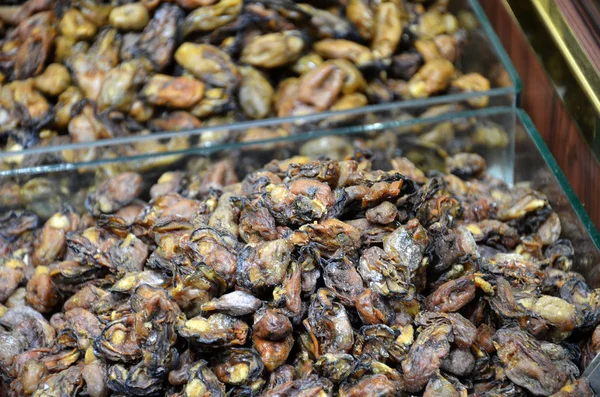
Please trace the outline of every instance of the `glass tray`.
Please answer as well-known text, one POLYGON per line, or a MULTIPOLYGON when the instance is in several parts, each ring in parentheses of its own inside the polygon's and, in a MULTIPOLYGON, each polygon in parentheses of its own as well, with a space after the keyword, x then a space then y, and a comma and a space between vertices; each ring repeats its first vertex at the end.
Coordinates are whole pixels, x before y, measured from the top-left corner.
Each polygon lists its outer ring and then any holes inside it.
POLYGON ((489 98, 488 107, 514 107, 521 88, 519 77, 477 0, 455 0, 450 7, 453 13, 469 13, 474 16, 475 27, 469 31, 469 37, 457 65, 463 73, 478 72, 490 79, 493 89, 479 93, 465 93, 444 95, 421 100, 413 100, 368 106, 341 112, 326 112, 313 115, 279 119, 269 119, 221 125, 177 132, 169 131, 124 136, 111 139, 82 143, 70 143, 53 146, 39 146, 17 151, 0 151, 0 175, 9 175, 13 172, 27 173, 44 171, 62 165, 67 169, 71 169, 67 164, 79 168, 82 164, 106 160, 133 158, 169 152, 175 153, 226 144, 233 145, 270 140, 274 137, 285 138, 306 133, 328 133, 332 129, 352 129, 369 128, 364 124, 376 124, 381 122, 419 118, 428 118, 439 113, 439 106, 444 105, 452 111, 470 110, 469 102, 489 98))
POLYGON ((593 287, 600 287, 600 236, 529 117, 521 110, 509 107, 496 107, 477 111, 453 112, 428 118, 376 123, 358 128, 348 128, 325 130, 282 138, 275 138, 258 143, 226 144, 169 152, 146 154, 128 158, 103 159, 73 164, 57 164, 3 172, 0 176, 0 214, 10 209, 23 208, 35 212, 43 219, 55 213, 67 202, 82 212, 88 191, 100 180, 120 172, 134 170, 142 174, 148 188, 166 171, 184 169, 190 166, 208 173, 209 165, 224 158, 232 162, 240 179, 247 173, 259 168, 273 159, 286 159, 297 154, 314 156, 323 155, 333 158, 342 158, 356 148, 371 152, 375 168, 385 169, 387 160, 392 156, 402 155, 430 170, 439 169, 443 159, 453 149, 452 144, 471 139, 473 152, 479 153, 486 159, 490 173, 508 183, 529 185, 547 195, 553 208, 561 217, 563 237, 571 239, 576 250, 573 269, 584 274, 593 287), (422 140, 423 136, 443 137, 453 134, 455 138, 446 149, 422 140), (507 139, 517 144, 499 148, 488 144, 507 139), (493 137, 497 139, 480 145, 478 139, 493 137))

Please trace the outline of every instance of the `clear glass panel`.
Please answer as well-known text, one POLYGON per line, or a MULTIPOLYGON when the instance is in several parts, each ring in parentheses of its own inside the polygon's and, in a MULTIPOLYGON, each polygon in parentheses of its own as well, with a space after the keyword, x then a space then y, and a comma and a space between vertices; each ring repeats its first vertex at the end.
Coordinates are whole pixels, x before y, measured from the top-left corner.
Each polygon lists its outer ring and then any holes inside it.
POLYGON ((500 40, 480 4, 478 0, 458 0, 453 2, 450 9, 458 9, 458 11, 466 9, 467 5, 481 22, 481 29, 472 33, 482 38, 475 40, 474 46, 471 51, 463 56, 464 67, 466 72, 477 72, 489 77, 494 84, 504 87, 513 87, 518 96, 522 88, 521 80, 510 58, 506 52, 500 40))
POLYGON ((519 120, 516 130, 516 149, 514 178, 515 184, 524 183, 546 194, 550 200, 553 208, 559 215, 561 219, 563 237, 571 240, 575 248, 576 256, 574 262, 574 270, 579 272, 585 276, 590 285, 596 288, 600 287, 600 235, 561 170, 542 138, 537 131, 531 120, 523 110, 518 111, 519 120))
MULTIPOLYGON (((412 141, 436 146, 449 153, 460 151, 474 151, 483 155, 488 161, 492 174, 510 182, 512 177, 515 114, 512 107, 490 107, 480 111, 470 110, 463 103, 447 102, 446 98, 438 98, 434 101, 417 101, 351 110, 330 115, 320 114, 316 115, 246 123, 180 132, 141 135, 81 144, 72 144, 59 147, 45 147, 33 149, 26 153, 0 152, 4 167, 0 169, 0 176, 38 173, 50 171, 73 169, 109 162, 178 156, 226 150, 231 151, 240 150, 249 145, 268 145, 277 141, 300 141, 319 136, 332 135, 351 135, 358 134, 373 136, 379 133, 396 134, 399 142, 412 141), (485 114, 487 122, 493 127, 488 128, 481 123, 470 122, 462 125, 447 120, 467 118, 475 114, 485 114)), ((481 98, 471 96, 468 100, 481 98)))
MULTIPOLYGON (((425 153, 419 161, 426 169, 440 167, 446 155, 462 151, 480 153, 487 161, 491 174, 511 183, 514 158, 514 124, 515 113, 511 107, 492 107, 482 110, 466 110, 462 105, 446 104, 428 107, 418 103, 408 107, 386 105, 369 112, 358 110, 344 112, 329 117, 320 115, 298 118, 282 119, 275 123, 264 122, 215 127, 210 130, 148 135, 94 143, 90 145, 69 145, 60 150, 50 149, 39 149, 33 154, 22 156, 11 153, 0 153, 6 161, 20 161, 20 168, 0 170, 0 176, 34 175, 49 172, 69 170, 85 170, 105 164, 114 164, 121 169, 149 170, 193 156, 210 156, 215 153, 222 154, 240 153, 250 157, 254 156, 283 158, 291 153, 296 155, 304 143, 322 137, 337 136, 336 142, 351 147, 354 140, 369 141, 370 150, 387 150, 386 155, 421 152, 425 153), (65 163, 59 159, 70 159, 65 163)), ((329 154, 330 147, 324 145, 322 154, 329 154)))
POLYGON ((349 132, 356 128, 372 129, 371 124, 384 123, 407 117, 429 117, 437 111, 433 108, 441 104, 452 105, 452 111, 469 110, 484 107, 511 107, 515 105, 520 84, 518 76, 481 8, 476 0, 461 0, 452 2, 451 8, 463 25, 469 27, 458 55, 457 67, 464 73, 479 72, 490 80, 492 87, 489 91, 474 93, 459 93, 450 91, 445 95, 419 100, 413 100, 368 106, 344 112, 329 112, 289 119, 269 119, 231 124, 225 123, 218 127, 206 127, 180 132, 162 131, 150 132, 146 130, 134 132, 122 121, 117 120, 118 137, 94 142, 72 143, 69 134, 43 141, 35 146, 24 149, 15 145, 0 153, 0 171, 24 169, 27 173, 30 168, 46 165, 88 162, 121 157, 127 158, 168 151, 179 152, 208 142, 212 145, 224 143, 233 144, 272 139, 273 134, 286 136, 312 132, 325 132, 331 129, 349 128, 349 132), (116 152, 108 148, 120 147, 116 152))

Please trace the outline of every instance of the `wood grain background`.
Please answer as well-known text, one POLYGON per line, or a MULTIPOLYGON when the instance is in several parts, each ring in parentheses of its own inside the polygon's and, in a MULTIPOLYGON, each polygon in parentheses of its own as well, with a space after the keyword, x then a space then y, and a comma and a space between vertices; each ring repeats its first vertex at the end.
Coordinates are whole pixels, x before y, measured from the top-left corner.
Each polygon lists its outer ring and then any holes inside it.
POLYGON ((565 1, 556 1, 557 6, 561 11, 563 16, 579 40, 591 60, 598 70, 600 70, 600 25, 600 12, 597 7, 593 4, 593 0, 565 1))
MULTIPOLYGON (((528 113, 556 159, 596 226, 600 230, 600 164, 596 161, 585 140, 559 96, 552 82, 523 32, 504 2, 500 0, 483 0, 481 3, 521 77, 523 86, 520 105, 528 113)), ((548 40, 552 39, 549 35, 548 40)))

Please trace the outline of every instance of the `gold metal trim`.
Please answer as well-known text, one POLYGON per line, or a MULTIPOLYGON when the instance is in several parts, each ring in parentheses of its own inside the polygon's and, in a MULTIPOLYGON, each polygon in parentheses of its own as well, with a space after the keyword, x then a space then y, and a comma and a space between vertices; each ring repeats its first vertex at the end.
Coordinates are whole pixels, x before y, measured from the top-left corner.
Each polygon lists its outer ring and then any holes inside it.
POLYGON ((573 73, 595 109, 597 114, 600 115, 600 74, 575 34, 569 26, 556 4, 556 0, 530 0, 534 6, 569 65, 573 73))

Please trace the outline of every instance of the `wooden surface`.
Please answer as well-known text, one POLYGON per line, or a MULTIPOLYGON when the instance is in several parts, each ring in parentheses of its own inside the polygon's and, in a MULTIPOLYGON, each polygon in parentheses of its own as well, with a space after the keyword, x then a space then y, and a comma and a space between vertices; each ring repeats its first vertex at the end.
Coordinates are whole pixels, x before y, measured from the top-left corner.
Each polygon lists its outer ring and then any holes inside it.
POLYGON ((584 48, 597 70, 600 70, 600 25, 600 12, 592 0, 561 0, 556 2, 557 5, 568 24, 570 26, 584 48))
POLYGON ((529 44, 525 35, 502 0, 482 0, 481 3, 521 77, 523 86, 520 106, 528 113, 556 159, 596 226, 600 230, 600 164, 596 161, 579 130, 557 93, 550 79, 533 49, 529 44))

